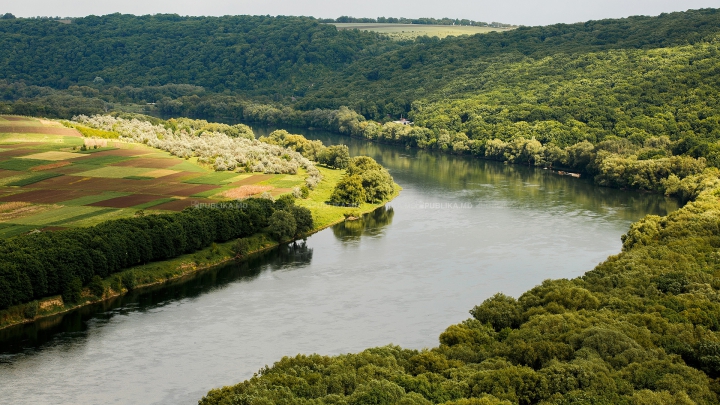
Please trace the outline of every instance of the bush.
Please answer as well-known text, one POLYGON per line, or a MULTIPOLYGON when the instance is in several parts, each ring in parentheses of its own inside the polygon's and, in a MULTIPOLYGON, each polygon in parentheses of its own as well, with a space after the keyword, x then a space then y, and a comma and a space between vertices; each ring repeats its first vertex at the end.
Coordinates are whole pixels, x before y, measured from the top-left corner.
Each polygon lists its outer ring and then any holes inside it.
POLYGON ((92 279, 88 285, 89 291, 90 289, 91 294, 99 298, 103 297, 105 292, 105 288, 102 280, 100 276, 94 275, 92 279))
POLYGON ((330 198, 330 203, 345 206, 357 206, 365 201, 365 190, 364 190, 361 177, 357 175, 352 175, 350 176, 346 176, 341 179, 336 186, 330 198))
POLYGON ((38 301, 33 301, 27 304, 26 304, 24 308, 23 315, 26 319, 34 319, 37 314, 39 308, 39 304, 38 301))
POLYGON ((233 252, 236 258, 244 257, 245 256, 249 253, 250 249, 250 245, 248 239, 244 238, 242 238, 237 240, 233 247, 233 252))
POLYGON ((136 285, 136 280, 135 275, 133 271, 126 271, 128 272, 124 272, 121 276, 121 281, 123 286, 129 291, 131 291, 135 289, 136 285))

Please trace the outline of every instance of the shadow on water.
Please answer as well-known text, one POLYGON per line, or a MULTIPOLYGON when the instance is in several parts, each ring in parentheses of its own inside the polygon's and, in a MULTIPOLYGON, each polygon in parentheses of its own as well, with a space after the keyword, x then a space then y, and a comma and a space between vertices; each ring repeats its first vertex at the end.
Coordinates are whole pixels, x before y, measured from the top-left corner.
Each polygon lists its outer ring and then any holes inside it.
POLYGON ((89 321, 107 322, 114 316, 135 312, 143 312, 170 304, 180 300, 191 299, 225 287, 231 283, 252 281, 264 272, 285 269, 298 269, 311 263, 314 250, 306 245, 305 240, 290 244, 282 245, 272 250, 253 255, 243 262, 238 262, 212 268, 180 279, 148 287, 99 303, 82 307, 69 312, 38 320, 34 322, 0 330, 0 362, 10 361, 9 357, 19 353, 32 354, 47 345, 71 339, 75 343, 86 337, 89 321))

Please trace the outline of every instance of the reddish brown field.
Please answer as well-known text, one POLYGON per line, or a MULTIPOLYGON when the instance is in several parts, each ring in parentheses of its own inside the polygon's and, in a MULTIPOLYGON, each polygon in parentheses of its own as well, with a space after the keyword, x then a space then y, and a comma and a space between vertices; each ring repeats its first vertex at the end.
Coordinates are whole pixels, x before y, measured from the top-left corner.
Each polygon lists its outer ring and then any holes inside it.
POLYGON ((239 181, 231 183, 231 185, 236 186, 250 185, 271 179, 276 175, 272 174, 263 174, 261 175, 253 175, 249 177, 239 181))
POLYGON ((142 168, 148 168, 165 169, 177 165, 178 161, 174 159, 143 158, 135 158, 137 159, 128 160, 116 163, 110 164, 109 166, 133 167, 142 168))
POLYGON ((203 199, 199 198, 189 198, 185 199, 173 201, 152 207, 153 210, 158 210, 181 211, 188 207, 190 207, 196 204, 209 204, 217 202, 216 200, 203 199))
POLYGON ((18 149, 4 150, 0 151, 0 158, 6 158, 18 156, 28 155, 38 151, 35 150, 18 148, 20 149, 18 149))
POLYGON ((44 165, 36 166, 30 169, 30 171, 41 171, 55 169, 70 165, 71 163, 72 162, 65 161, 62 161, 58 162, 44 165))
POLYGON ((77 130, 69 128, 41 127, 42 126, 34 127, 14 126, 0 125, 0 133, 28 133, 43 134, 54 135, 75 136, 80 137, 82 136, 77 130))
POLYGON ((99 193, 105 191, 137 192, 140 188, 137 180, 103 178, 89 177, 84 177, 67 175, 52 178, 33 184, 33 188, 52 189, 91 190, 99 193))
POLYGON ((6 202, 15 201, 19 202, 40 203, 51 204, 91 195, 98 194, 92 191, 68 190, 34 190, 27 192, 0 197, 0 202, 6 202))
POLYGON ((151 184, 143 189, 150 189, 156 193, 171 196, 177 196, 188 197, 195 194, 219 188, 219 186, 213 185, 198 185, 175 183, 177 184, 151 184))
POLYGON ((127 196, 114 198, 86 205, 91 206, 96 206, 116 208, 126 208, 160 199, 164 196, 145 194, 136 194, 127 196))

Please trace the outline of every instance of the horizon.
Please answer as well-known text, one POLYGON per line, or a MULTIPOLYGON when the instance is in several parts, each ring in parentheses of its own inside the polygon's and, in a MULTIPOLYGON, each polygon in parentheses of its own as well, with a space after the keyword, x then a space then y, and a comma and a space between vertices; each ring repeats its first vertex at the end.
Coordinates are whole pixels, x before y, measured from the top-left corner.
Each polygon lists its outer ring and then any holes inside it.
POLYGON ((104 2, 100 4, 84 0, 76 0, 60 4, 46 0, 29 0, 0 10, 0 14, 10 13, 19 18, 80 18, 92 15, 100 16, 118 13, 135 15, 176 14, 188 17, 242 15, 301 16, 323 19, 345 16, 356 18, 369 18, 388 17, 414 19, 421 18, 436 18, 465 19, 490 23, 495 22, 506 24, 530 26, 577 23, 594 20, 627 18, 633 16, 656 16, 660 14, 707 8, 718 8, 717 0, 689 0, 680 5, 671 0, 650 1, 646 0, 610 0, 603 3, 582 1, 568 5, 557 0, 548 0, 541 2, 526 0, 512 0, 504 3, 455 0, 441 4, 418 4, 404 0, 389 4, 376 0, 370 0, 362 4, 340 4, 323 0, 316 0, 299 4, 283 0, 274 0, 260 3, 244 1, 229 4, 222 0, 209 0, 200 5, 188 0, 169 2, 165 0, 150 3, 133 0, 104 2), (463 12, 448 12, 448 9, 463 9, 463 12), (38 13, 34 10, 43 10, 47 13, 38 13))

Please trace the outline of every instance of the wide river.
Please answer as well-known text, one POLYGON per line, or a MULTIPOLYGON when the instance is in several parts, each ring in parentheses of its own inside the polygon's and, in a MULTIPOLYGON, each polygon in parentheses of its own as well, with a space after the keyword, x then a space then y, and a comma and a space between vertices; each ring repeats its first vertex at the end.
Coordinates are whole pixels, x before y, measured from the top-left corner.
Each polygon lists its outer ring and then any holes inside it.
POLYGON ((595 187, 585 180, 557 175, 549 171, 373 144, 320 132, 302 131, 306 136, 330 143, 348 143, 352 155, 370 155, 388 168, 403 191, 392 203, 359 221, 320 231, 300 244, 282 247, 242 263, 211 270, 185 280, 141 292, 30 325, 0 331, 0 402, 10 404, 194 404, 210 389, 239 382, 282 357, 302 353, 339 354, 392 343, 418 349, 437 345, 437 337, 448 326, 468 318, 468 310, 499 291, 516 297, 546 279, 578 277, 621 249, 620 238, 630 224, 647 214, 663 215, 677 208, 676 202, 660 196, 595 187))

